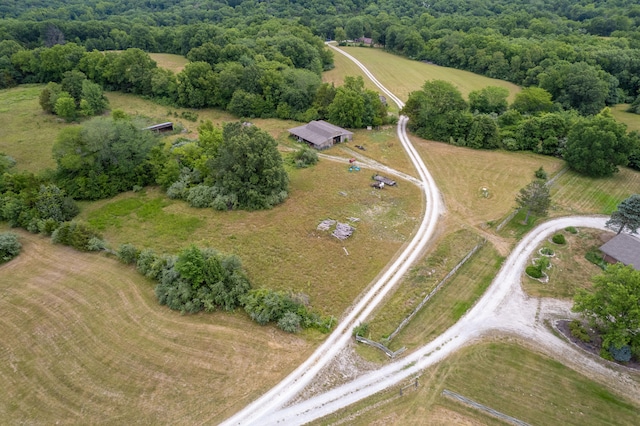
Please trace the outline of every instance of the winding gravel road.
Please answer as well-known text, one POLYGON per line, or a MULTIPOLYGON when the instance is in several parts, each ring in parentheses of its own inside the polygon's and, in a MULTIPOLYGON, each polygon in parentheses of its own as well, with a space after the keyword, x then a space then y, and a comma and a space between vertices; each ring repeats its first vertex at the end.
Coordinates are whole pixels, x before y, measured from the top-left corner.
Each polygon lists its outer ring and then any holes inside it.
MULTIPOLYGON (((307 386, 313 379, 350 341, 353 328, 364 321, 383 299, 388 292, 398 283, 411 265, 418 259, 434 233, 442 207, 439 191, 421 158, 411 143, 406 133, 407 117, 400 116, 397 131, 398 137, 418 172, 424 194, 425 208, 425 215, 414 237, 393 263, 385 272, 355 304, 338 325, 335 330, 311 356, 276 386, 223 423, 224 425, 247 424, 264 424, 264 418, 283 406, 307 386)), ((370 79, 401 109, 404 103, 380 84, 370 72, 361 63, 351 56, 330 45, 340 53, 344 54, 357 64, 370 79)))
MULTIPOLYGON (((222 424, 258 424, 262 425, 283 424, 303 424, 325 416, 414 376, 482 336, 495 331, 515 334, 538 344, 558 358, 596 376, 613 378, 620 388, 640 394, 636 384, 626 373, 612 370, 554 335, 544 324, 544 320, 567 316, 570 310, 570 304, 561 300, 528 298, 521 289, 520 280, 533 250, 553 233, 569 226, 605 229, 606 217, 567 217, 551 220, 538 226, 523 238, 505 261, 489 288, 477 303, 454 325, 431 342, 405 357, 343 385, 299 403, 284 408, 350 341, 352 328, 365 320, 418 257, 433 234, 442 206, 439 193, 431 176, 406 135, 406 117, 401 116, 398 125, 398 136, 416 168, 425 193, 426 213, 415 237, 388 270, 354 306, 335 330, 310 358, 270 391, 222 424)), ((331 46, 355 62, 384 93, 401 107, 403 103, 379 83, 363 65, 349 54, 331 46)))

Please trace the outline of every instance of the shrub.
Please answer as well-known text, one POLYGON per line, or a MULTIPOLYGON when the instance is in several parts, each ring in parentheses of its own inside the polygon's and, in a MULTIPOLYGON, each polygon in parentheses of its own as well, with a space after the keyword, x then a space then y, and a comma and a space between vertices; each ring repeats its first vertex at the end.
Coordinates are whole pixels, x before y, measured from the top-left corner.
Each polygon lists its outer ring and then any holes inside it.
POLYGON ((543 271, 550 268, 551 263, 548 257, 542 257, 535 260, 534 264, 537 269, 542 272, 543 271))
POLYGON ((51 238, 54 243, 70 246, 82 251, 89 251, 90 247, 89 243, 94 237, 99 239, 102 237, 86 223, 77 221, 63 222, 52 234, 51 238))
POLYGON ((572 226, 565 228, 565 232, 566 231, 572 234, 577 234, 578 232, 576 228, 572 226))
POLYGON ((97 237, 91 237, 87 244, 87 249, 90 251, 100 251, 104 250, 108 247, 107 246, 106 242, 102 239, 97 237))
POLYGON ((48 218, 50 219, 41 220, 38 222, 39 232, 44 235, 49 236, 56 230, 59 225, 58 221, 54 220, 56 219, 48 218))
POLYGON ((21 248, 21 244, 18 240, 18 236, 14 233, 8 232, 0 233, 0 263, 7 262, 17 256, 20 252, 21 248))
POLYGON ((574 320, 569 323, 569 328, 572 335, 583 342, 587 343, 591 342, 591 339, 587 332, 579 320, 574 320))
POLYGON ((544 170, 542 166, 537 170, 536 169, 535 176, 536 178, 544 180, 547 180, 548 176, 546 171, 544 170))
POLYGON ((299 315, 293 312, 286 312, 278 321, 278 327, 284 331, 291 333, 295 333, 300 330, 301 318, 299 315))
POLYGON ((360 324, 353 329, 353 335, 355 336, 359 336, 363 337, 369 333, 369 324, 365 322, 360 324))
POLYGON ((317 152, 313 149, 307 146, 303 146, 303 147, 292 154, 293 165, 298 168, 305 168, 314 165, 318 162, 318 156, 317 152))
POLYGON ((555 234, 552 238, 553 243, 561 245, 566 243, 566 240, 563 234, 555 234))
POLYGON ((554 255, 554 250, 548 247, 544 247, 541 249, 541 253, 544 255, 550 256, 554 255))
POLYGON ((590 262, 598 266, 602 269, 605 269, 607 264, 604 260, 602 256, 597 248, 593 248, 585 254, 585 258, 590 262))
POLYGON ((201 184, 191 188, 187 192, 187 201, 192 207, 201 208, 211 207, 217 195, 217 189, 213 187, 201 184))
POLYGON ((537 266, 530 265, 525 269, 526 274, 533 278, 537 279, 542 278, 543 275, 541 271, 537 266))
POLYGON ((136 262, 140 253, 138 249, 132 244, 127 243, 125 244, 121 244, 118 249, 117 254, 118 259, 122 262, 126 264, 132 264, 136 262))
POLYGON ((620 348, 616 348, 613 344, 609 348, 609 352, 613 358, 615 360, 619 362, 629 362, 631 359, 631 348, 629 345, 625 345, 620 348))

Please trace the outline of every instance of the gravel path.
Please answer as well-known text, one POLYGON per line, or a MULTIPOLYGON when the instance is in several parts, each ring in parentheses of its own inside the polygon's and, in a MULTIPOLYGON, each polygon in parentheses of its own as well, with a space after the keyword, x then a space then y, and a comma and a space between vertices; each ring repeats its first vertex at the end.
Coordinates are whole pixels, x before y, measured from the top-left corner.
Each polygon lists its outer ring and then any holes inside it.
MULTIPOLYGON (((288 403, 310 383, 336 356, 350 342, 353 328, 366 320, 371 313, 382 301, 388 292, 399 283, 412 264, 418 260, 427 244, 435 232, 438 219, 443 208, 439 191, 420 156, 411 143, 406 133, 407 117, 401 116, 398 121, 397 132, 398 137, 416 169, 425 195, 425 214, 415 236, 382 275, 354 304, 330 335, 307 360, 276 386, 223 423, 224 425, 245 424, 264 424, 264 419, 288 403)), ((363 71, 380 89, 384 93, 401 108, 405 104, 380 84, 372 74, 357 59, 330 45, 338 52, 347 56, 359 66, 363 71)))

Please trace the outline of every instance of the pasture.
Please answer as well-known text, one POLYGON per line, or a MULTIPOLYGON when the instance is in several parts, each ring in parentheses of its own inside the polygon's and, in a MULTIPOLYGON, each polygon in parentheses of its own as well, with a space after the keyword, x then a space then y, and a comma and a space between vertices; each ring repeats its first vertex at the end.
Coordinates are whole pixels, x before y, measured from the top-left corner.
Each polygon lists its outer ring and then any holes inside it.
POLYGON ((179 55, 174 54, 158 53, 149 53, 149 56, 157 63, 158 67, 163 68, 170 70, 176 74, 180 73, 184 68, 189 61, 186 57, 179 55))
POLYGON ((274 385, 308 356, 321 336, 309 332, 302 337, 282 332, 273 327, 263 327, 251 322, 243 312, 182 315, 158 304, 153 293, 153 283, 114 259, 102 255, 81 253, 66 247, 52 245, 47 238, 19 231, 23 250, 18 257, 0 267, 0 309, 2 313, 0 325, 4 335, 0 347, 0 380, 4 394, 0 401, 0 418, 4 424, 91 424, 218 423, 274 385))
MULTIPOLYGON (((502 80, 493 79, 469 72, 411 60, 376 48, 354 47, 339 47, 353 56, 374 72, 376 77, 384 86, 405 102, 412 91, 420 90, 426 80, 443 80, 448 81, 455 85, 466 99, 471 91, 475 91, 487 86, 498 86, 507 88, 510 94, 508 99, 510 103, 521 88, 516 85, 502 80)), ((342 65, 342 58, 339 63, 337 56, 343 56, 335 52, 337 70, 338 64, 342 65)), ((339 81, 339 77, 333 75, 331 81, 339 81)), ((354 70, 347 66, 347 75, 354 70)))
MULTIPOLYGON (((478 424, 499 425, 506 424, 483 412, 469 407, 442 395, 444 389, 455 392, 495 410, 530 424, 597 425, 614 423, 618 425, 636 425, 639 405, 621 395, 550 358, 506 339, 500 340, 490 340, 464 348, 437 365, 427 370, 420 376, 418 390, 410 386, 400 397, 399 386, 379 393, 339 412, 312 423, 316 425, 340 424, 346 422, 351 425, 387 424, 408 425, 421 425, 478 424)), ((414 381, 408 380, 401 385, 410 385, 414 381)))

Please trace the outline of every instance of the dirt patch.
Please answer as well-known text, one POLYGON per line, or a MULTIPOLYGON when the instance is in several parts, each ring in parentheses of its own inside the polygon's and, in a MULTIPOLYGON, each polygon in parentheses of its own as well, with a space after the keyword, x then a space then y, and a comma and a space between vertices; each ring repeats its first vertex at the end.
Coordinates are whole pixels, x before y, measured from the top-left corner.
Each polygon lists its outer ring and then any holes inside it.
POLYGON ((605 360, 599 356, 602 346, 601 347, 602 339, 589 329, 588 332, 591 338, 591 342, 585 342, 573 336, 570 330, 569 325, 571 321, 567 320, 560 320, 555 323, 556 329, 563 334, 565 338, 585 351, 598 357, 602 360, 610 362, 628 368, 638 371, 640 371, 640 362, 632 361, 625 363, 605 360))

